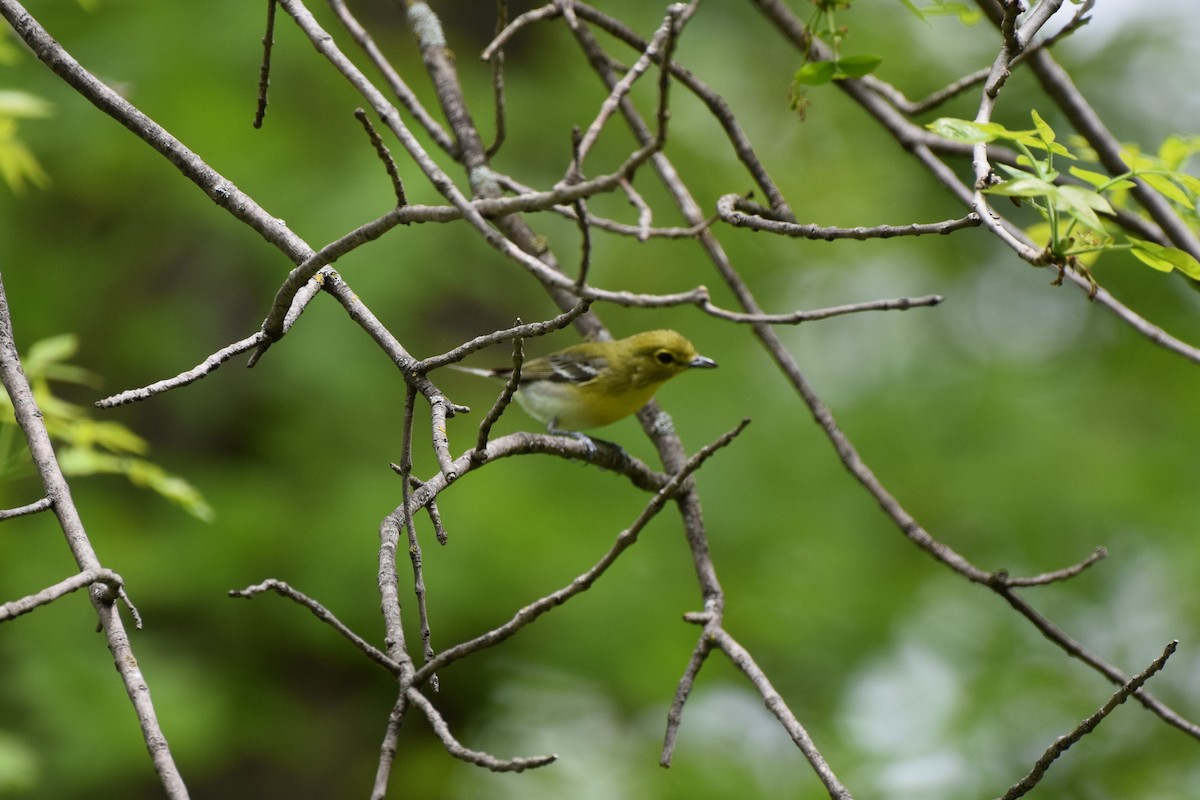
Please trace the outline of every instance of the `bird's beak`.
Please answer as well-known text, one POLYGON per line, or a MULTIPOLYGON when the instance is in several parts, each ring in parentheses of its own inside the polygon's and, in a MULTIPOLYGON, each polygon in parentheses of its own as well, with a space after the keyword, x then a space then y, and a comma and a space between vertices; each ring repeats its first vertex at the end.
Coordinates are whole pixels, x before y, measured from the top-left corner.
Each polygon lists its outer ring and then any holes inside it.
POLYGON ((716 368, 718 365, 714 360, 700 355, 698 355, 689 363, 689 367, 696 368, 716 368))

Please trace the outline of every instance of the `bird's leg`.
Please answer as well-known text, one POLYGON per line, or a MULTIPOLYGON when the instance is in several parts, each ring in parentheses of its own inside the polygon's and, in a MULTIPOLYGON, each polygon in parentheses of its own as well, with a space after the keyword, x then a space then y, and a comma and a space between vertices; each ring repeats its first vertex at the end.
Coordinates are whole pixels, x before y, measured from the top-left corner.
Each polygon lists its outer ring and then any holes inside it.
POLYGON ((566 436, 581 442, 585 445, 588 451, 588 460, 592 460, 596 453, 597 448, 595 442, 587 435, 579 431, 560 429, 557 425, 557 417, 550 419, 547 425, 547 432, 554 435, 566 436))

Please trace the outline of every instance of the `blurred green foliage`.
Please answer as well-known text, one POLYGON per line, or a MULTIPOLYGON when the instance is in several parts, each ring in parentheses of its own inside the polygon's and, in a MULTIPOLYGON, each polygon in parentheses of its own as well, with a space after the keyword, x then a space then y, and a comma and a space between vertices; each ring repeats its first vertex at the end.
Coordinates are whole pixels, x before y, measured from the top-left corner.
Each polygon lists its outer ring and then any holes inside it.
MULTIPOLYGON (((771 312, 928 292, 948 297, 937 309, 841 318, 782 332, 870 466, 927 528, 981 566, 1032 574, 1076 562, 1102 544, 1111 556, 1080 578, 1026 596, 1107 660, 1136 672, 1173 637, 1185 642, 1152 690, 1197 719, 1200 540, 1195 535, 1196 370, 999 249, 985 234, 835 244, 787 240, 716 228, 733 261, 771 312)), ((275 576, 316 598, 369 640, 382 640, 375 570, 379 523, 402 496, 388 462, 399 460, 403 385, 387 358, 323 295, 252 371, 232 361, 203 381, 147 402, 93 414, 153 443, 156 462, 195 485, 217 514, 209 526, 113 476, 71 482, 100 559, 122 575, 147 624, 132 640, 192 797, 321 798, 366 796, 395 688, 390 678, 302 610, 275 597, 231 601, 225 592, 275 576)), ((673 326, 722 367, 666 386, 659 397, 693 450, 749 415, 754 424, 697 475, 732 632, 751 650, 855 796, 943 798, 1001 794, 1051 741, 1107 700, 1112 687, 1054 648, 987 592, 953 577, 902 539, 852 479, 747 331, 686 310, 598 309, 615 334, 673 326)), ((731 666, 711 658, 688 707, 673 768, 656 766, 666 710, 698 632, 679 618, 700 604, 678 521, 666 512, 595 587, 505 644, 445 669, 435 701, 462 742, 504 756, 559 752, 555 766, 521 775, 494 775, 451 759, 419 718, 405 724, 392 784, 397 797, 633 798, 824 797, 820 783, 731 666)), ((52 180, 46 190, 0 191, 0 261, 20 350, 67 330, 79 336, 78 363, 104 386, 62 385, 62 399, 77 404, 176 374, 257 328, 290 264, 27 55, 2 72, 3 84, 53 104, 54 117, 22 120, 22 136, 52 180)), ((88 14, 68 2, 30 8, 66 48, 316 247, 391 206, 392 190, 351 112, 360 102, 281 15, 266 127, 252 130, 264 8, 231 0, 192 4, 109 0, 88 14)), ((799 56, 744 5, 705 3, 680 40, 677 57, 725 96, 801 220, 846 225, 932 221, 963 213, 924 172, 832 86, 813 88, 804 124, 786 106, 799 56)), ((440 502, 451 542, 440 548, 420 518, 435 646, 441 648, 488 629, 588 568, 647 501, 621 479, 557 459, 513 458, 464 477, 440 502)), ((0 627, 0 797, 162 796, 86 599, 76 595, 0 627)), ((556 309, 526 277, 462 227, 402 227, 337 263, 350 285, 415 355, 432 354, 507 323, 549 317, 556 309)), ((558 22, 518 35, 506 53, 510 134, 495 166, 532 185, 558 180, 570 155, 570 126, 589 124, 604 93, 558 22)), ((1115 31, 1083 30, 1058 53, 1112 128, 1150 152, 1175 129, 1185 25, 1159 25, 1148 12, 1115 31)), ((1040 794, 1057 798, 1166 798, 1199 781, 1195 744, 1130 703, 1056 764, 1040 794)), ((899 4, 859 4, 845 16, 857 52, 880 55, 879 75, 916 97, 993 60, 995 32, 948 18, 920 21, 899 4)), ((592 281, 606 288, 674 292, 704 282, 727 308, 734 303, 691 244, 595 236, 592 281)), ((750 185, 703 106, 676 90, 668 151, 703 204, 750 185)), ((1121 253, 1095 266, 1099 282, 1178 337, 1200 342, 1196 295, 1179 277, 1149 272, 1121 253)), ((74 568, 52 518, 8 520, 0 530, 0 599, 14 599, 58 580, 74 568)), ((475 61, 494 24, 477 3, 438 5, 477 120, 490 119, 490 67, 475 61)), ((352 3, 414 89, 432 106, 416 49, 391 5, 352 3)), ((476 410, 449 422, 453 450, 467 449, 494 390, 467 376, 437 374, 452 398, 476 410)), ((1019 70, 1002 94, 997 123, 1018 129, 1043 99, 1019 70)), ((541 217, 533 220, 566 265, 579 253, 574 223, 541 217)), ((605 6, 643 33, 658 25, 661 7, 628 0, 605 6)), ((619 163, 630 141, 615 129, 602 138, 590 169, 619 163)), ((653 454, 631 420, 601 433, 646 460, 653 454)), ((27 477, 0 485, 0 505, 21 505, 40 496, 27 477)), ((438 199, 403 158, 399 167, 412 203, 438 199)), ((629 219, 624 198, 596 198, 591 212, 629 219)), ((534 356, 574 341, 566 331, 525 347, 534 356)), ((663 195, 645 172, 636 185, 657 208, 663 195)), ((969 96, 936 113, 970 118, 969 96)), ((535 426, 513 411, 497 432, 535 426)), ((437 469, 422 446, 417 474, 437 469)))
MULTIPOLYGON (((74 335, 64 334, 32 343, 22 366, 51 441, 61 445, 56 452, 60 467, 67 478, 105 474, 123 475, 134 485, 150 489, 201 520, 211 521, 213 512, 198 490, 184 479, 170 474, 156 464, 140 457, 148 451, 148 443, 123 424, 94 420, 83 407, 64 401, 55 395, 51 386, 52 381, 88 386, 95 385, 94 376, 66 362, 77 352, 78 340, 74 335)), ((23 436, 18 428, 11 399, 5 394, 0 396, 0 482, 34 471, 23 436)))

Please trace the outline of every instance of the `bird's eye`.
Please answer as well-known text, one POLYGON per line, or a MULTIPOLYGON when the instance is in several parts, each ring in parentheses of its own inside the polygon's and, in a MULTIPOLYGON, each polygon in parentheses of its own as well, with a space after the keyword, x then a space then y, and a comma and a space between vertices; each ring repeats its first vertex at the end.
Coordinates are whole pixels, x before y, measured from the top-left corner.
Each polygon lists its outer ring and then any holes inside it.
POLYGON ((660 350, 655 355, 655 357, 659 363, 666 365, 674 363, 675 359, 671 352, 664 350, 660 350))

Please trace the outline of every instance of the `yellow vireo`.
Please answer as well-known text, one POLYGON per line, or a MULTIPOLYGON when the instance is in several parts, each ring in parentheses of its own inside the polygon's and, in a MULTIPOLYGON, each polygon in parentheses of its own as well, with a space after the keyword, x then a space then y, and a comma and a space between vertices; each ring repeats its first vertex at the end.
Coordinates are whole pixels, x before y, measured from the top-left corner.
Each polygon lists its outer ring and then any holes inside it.
MULTIPOLYGON (((519 386, 514 397, 528 414, 546 424, 550 433, 567 433, 608 425, 636 412, 648 403, 663 383, 690 368, 715 368, 716 362, 699 354, 687 339, 673 330, 653 330, 614 341, 585 342, 523 363, 519 386)), ((508 379, 512 368, 479 369, 455 366, 461 371, 493 378, 508 379)))

